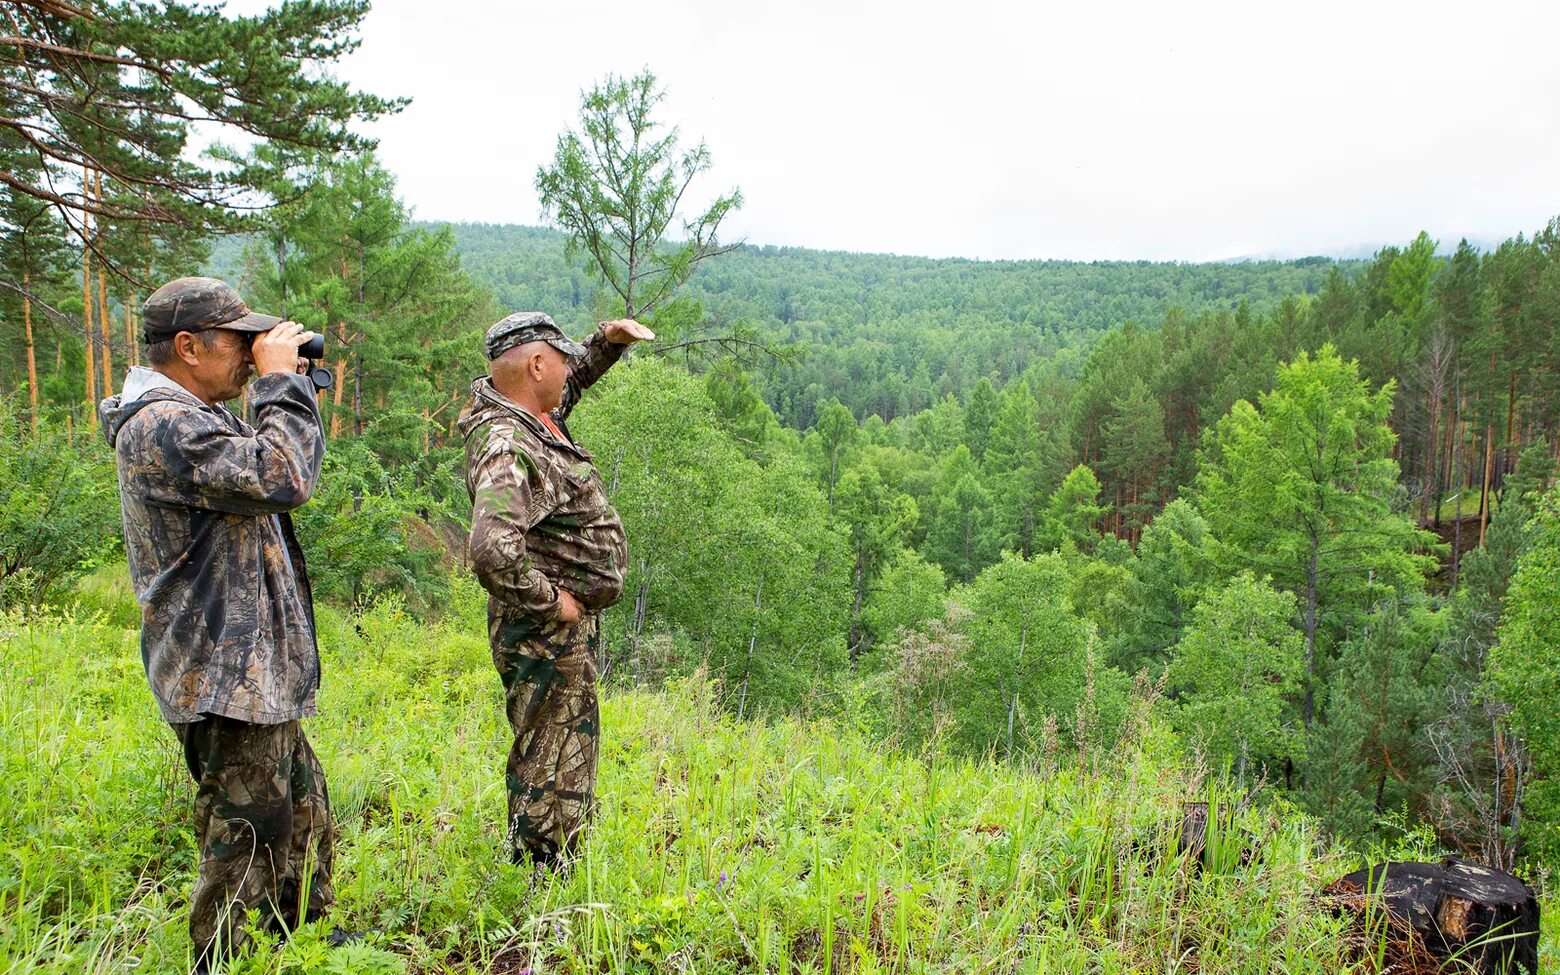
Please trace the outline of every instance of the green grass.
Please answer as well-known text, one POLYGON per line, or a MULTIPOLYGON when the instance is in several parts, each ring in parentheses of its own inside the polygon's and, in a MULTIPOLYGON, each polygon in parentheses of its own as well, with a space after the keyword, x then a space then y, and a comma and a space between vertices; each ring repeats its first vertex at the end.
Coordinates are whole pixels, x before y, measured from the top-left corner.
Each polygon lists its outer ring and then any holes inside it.
MULTIPOLYGON (((583 857, 569 877, 538 882, 504 861, 500 845, 507 728, 476 602, 433 628, 382 606, 351 621, 326 611, 320 625, 327 663, 319 716, 307 725, 329 777, 339 828, 336 925, 383 930, 371 944, 331 953, 312 929, 240 959, 230 970, 241 973, 326 972, 787 972, 1332 973, 1350 971, 1339 930, 1313 893, 1359 861, 1325 849, 1308 820, 1280 808, 1246 810, 1210 838, 1210 867, 1200 873, 1168 854, 1183 800, 1235 801, 1182 765, 1174 741, 1150 724, 1112 761, 1047 775, 930 752, 910 756, 830 721, 735 722, 714 707, 715 685, 695 678, 659 693, 614 693, 605 699, 600 804, 583 857)), ((0 772, 0 972, 187 972, 190 952, 183 904, 193 878, 192 786, 144 683, 135 633, 102 619, 0 617, 0 772)), ((1550 965, 1556 938, 1552 916, 1545 921, 1550 965)))

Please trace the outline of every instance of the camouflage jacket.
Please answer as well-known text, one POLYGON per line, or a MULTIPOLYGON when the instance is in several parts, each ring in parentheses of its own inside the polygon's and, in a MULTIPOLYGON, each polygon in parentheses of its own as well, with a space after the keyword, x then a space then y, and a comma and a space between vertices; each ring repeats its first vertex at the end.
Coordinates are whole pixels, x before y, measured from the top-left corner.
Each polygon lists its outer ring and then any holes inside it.
POLYGON ((258 724, 280 723, 314 714, 319 668, 310 591, 302 557, 287 512, 307 502, 317 483, 324 452, 324 436, 312 386, 303 375, 262 375, 249 387, 259 429, 252 428, 224 407, 209 407, 174 382, 142 368, 125 380, 130 399, 114 395, 100 405, 103 428, 117 456, 126 548, 134 588, 143 611, 142 653, 148 679, 166 721, 186 724, 211 713, 258 724))
MULTIPOLYGON (((610 504, 591 453, 550 431, 545 423, 499 393, 487 376, 472 383, 472 400, 460 421, 466 448, 466 483, 473 502, 470 554, 472 567, 489 594, 495 640, 505 631, 515 640, 558 614, 558 586, 568 590, 587 609, 600 610, 616 602, 622 592, 627 561, 626 539, 620 519, 610 504)), ((585 341, 586 353, 572 368, 559 408, 549 415, 560 428, 583 392, 620 358, 624 347, 608 343, 599 329, 585 341)))

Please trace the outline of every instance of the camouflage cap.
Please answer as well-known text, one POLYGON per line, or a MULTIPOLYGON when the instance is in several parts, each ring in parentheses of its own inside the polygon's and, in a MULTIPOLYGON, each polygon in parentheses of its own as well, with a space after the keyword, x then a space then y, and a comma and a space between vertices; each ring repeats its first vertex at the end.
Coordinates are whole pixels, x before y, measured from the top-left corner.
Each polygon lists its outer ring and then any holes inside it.
POLYGON ((171 339, 179 332, 199 332, 218 327, 240 332, 265 332, 279 324, 283 319, 251 312, 232 285, 217 279, 204 277, 183 277, 167 283, 152 294, 142 306, 143 324, 143 341, 150 344, 171 339))
POLYGON ((508 350, 531 342, 544 341, 571 357, 585 355, 584 347, 568 338, 546 313, 529 311, 513 313, 492 326, 486 334, 485 341, 486 354, 489 360, 496 359, 508 350))

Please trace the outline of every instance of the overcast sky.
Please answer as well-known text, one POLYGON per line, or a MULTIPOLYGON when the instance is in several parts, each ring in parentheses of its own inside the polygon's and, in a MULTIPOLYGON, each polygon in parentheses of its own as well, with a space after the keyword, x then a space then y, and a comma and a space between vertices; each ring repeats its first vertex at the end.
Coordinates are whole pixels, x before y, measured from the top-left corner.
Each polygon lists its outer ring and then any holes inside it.
POLYGON ((1449 247, 1462 235, 1494 240, 1539 228, 1560 210, 1560 93, 1554 70, 1560 11, 1555 0, 1230 2, 913 2, 666 0, 656 2, 377 0, 365 24, 362 47, 338 72, 362 89, 414 99, 402 114, 371 127, 402 194, 421 219, 540 223, 533 176, 577 114, 580 91, 606 74, 652 68, 668 92, 660 116, 711 149, 710 192, 739 185, 747 201, 728 229, 752 243, 937 256, 1014 258, 1210 260, 1249 255, 1300 256, 1408 240, 1423 227, 1449 247))

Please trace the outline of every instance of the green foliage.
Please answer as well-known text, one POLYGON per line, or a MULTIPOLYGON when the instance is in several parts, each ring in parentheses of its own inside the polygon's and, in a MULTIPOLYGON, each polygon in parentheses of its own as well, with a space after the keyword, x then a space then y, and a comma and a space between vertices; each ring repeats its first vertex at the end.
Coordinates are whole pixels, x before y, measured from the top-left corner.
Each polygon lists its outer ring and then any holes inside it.
POLYGON ((1112 627, 1108 660, 1124 672, 1133 673, 1145 666, 1160 673, 1168 662, 1171 649, 1180 641, 1190 610, 1198 602, 1213 573, 1212 546, 1207 523, 1189 502, 1179 499, 1169 504, 1143 532, 1135 557, 1126 566, 1128 578, 1110 603, 1112 627))
POLYGON ((862 615, 876 643, 885 643, 898 638, 902 631, 921 630, 928 622, 942 618, 945 612, 946 578, 940 567, 928 561, 912 548, 901 548, 892 556, 883 569, 876 586, 871 589, 864 602, 862 615))
POLYGON ((1238 781, 1245 783, 1248 772, 1261 775, 1298 756, 1300 721, 1299 694, 1305 657, 1301 638, 1289 622, 1296 608, 1293 595, 1275 590, 1268 582, 1243 571, 1196 606, 1169 668, 1169 687, 1178 700, 1173 721, 1216 765, 1233 768, 1238 781))
POLYGON ((640 360, 614 368, 570 420, 581 442, 593 449, 632 544, 625 600, 607 613, 608 654, 632 679, 690 672, 704 662, 722 677, 735 710, 769 712, 825 701, 835 695, 846 660, 846 632, 850 602, 850 541, 828 518, 828 504, 795 457, 781 456, 762 466, 749 458, 716 420, 716 409, 699 382, 682 369, 657 360, 640 360), (686 634, 681 658, 659 658, 660 635, 686 634))
POLYGON ((1027 381, 1021 380, 1003 391, 983 460, 984 470, 995 496, 997 524, 1002 534, 1002 545, 1027 557, 1035 553, 1049 494, 1063 478, 1071 449, 1065 444, 1065 433, 1059 426, 1046 424, 1041 408, 1027 381))
POLYGON ((1533 856, 1549 864, 1560 860, 1560 718, 1553 703, 1560 698, 1560 659, 1554 651, 1560 644, 1560 534, 1560 487, 1545 494, 1531 524, 1532 540, 1512 580, 1498 642, 1491 651, 1486 675, 1490 694, 1508 706, 1507 725, 1526 747, 1532 763, 1526 814, 1519 829, 1533 856))
POLYGON ((993 497, 983 484, 968 448, 960 443, 947 459, 937 485, 927 504, 925 550, 930 559, 938 563, 951 579, 967 582, 994 559, 999 550, 1001 537, 995 521, 993 497))
POLYGON ((356 92, 330 75, 327 68, 357 47, 355 32, 369 6, 360 0, 334 0, 284 5, 253 16, 230 17, 222 8, 161 0, 139 4, 115 0, 80 10, 67 4, 30 4, 16 9, 12 27, 33 43, 12 45, 0 92, 0 107, 27 139, 9 144, 4 165, 10 192, 61 204, 69 202, 50 188, 67 167, 51 163, 49 173, 11 173, 10 157, 23 156, 86 164, 103 174, 109 186, 97 208, 107 221, 158 227, 231 228, 256 201, 251 191, 267 192, 272 169, 264 160, 227 151, 203 158, 186 151, 196 121, 219 141, 239 137, 288 151, 332 153, 369 147, 373 142, 354 132, 352 124, 396 111, 405 103, 356 92))
POLYGON ((1105 510, 1098 502, 1100 487, 1098 479, 1089 467, 1080 464, 1071 470, 1048 498, 1043 529, 1044 547, 1052 549, 1069 545, 1090 553, 1098 536, 1096 527, 1105 510))
POLYGON ((1009 553, 968 586, 955 591, 950 598, 971 612, 959 629, 968 642, 954 705, 957 741, 976 752, 993 747, 1010 759, 1022 753, 1041 754, 1063 743, 1084 748, 1114 739, 1125 709, 1127 682, 1118 672, 1096 665, 1092 628, 1071 610, 1068 566, 1061 557, 1050 553, 1028 561, 1009 553))
POLYGON ((363 440, 333 444, 327 453, 316 495, 293 516, 316 597, 351 605, 391 592, 417 611, 427 613, 443 606, 450 595, 444 545, 428 523, 437 515, 448 515, 437 501, 419 489, 407 472, 386 470, 363 440))
POLYGON ((119 543, 120 523, 113 456, 102 439, 44 421, 34 431, 26 421, 16 418, 5 401, 0 401, 0 608, 61 596, 70 583, 99 560, 110 557, 119 543))
POLYGON ((1376 832, 1383 817, 1396 808, 1417 818, 1434 783, 1435 756, 1427 726, 1442 712, 1446 678, 1437 649, 1445 632, 1442 617, 1422 603, 1386 599, 1360 620, 1342 647, 1328 695, 1326 723, 1314 726, 1311 741, 1314 779, 1308 800, 1326 825, 1338 835, 1360 841, 1376 832))
POLYGON ((1393 395, 1390 384, 1372 393, 1354 363, 1342 361, 1329 345, 1313 357, 1305 353, 1279 370, 1275 390, 1260 397, 1260 409, 1242 400, 1217 425, 1198 472, 1196 498, 1216 540, 1219 563, 1229 572, 1245 569, 1270 575, 1276 588, 1297 594, 1306 646, 1305 722, 1312 721, 1319 661, 1324 668, 1350 614, 1395 591, 1417 591, 1434 561, 1420 553, 1432 546, 1428 536, 1394 508, 1398 467, 1390 456, 1395 437, 1386 423, 1393 395))

